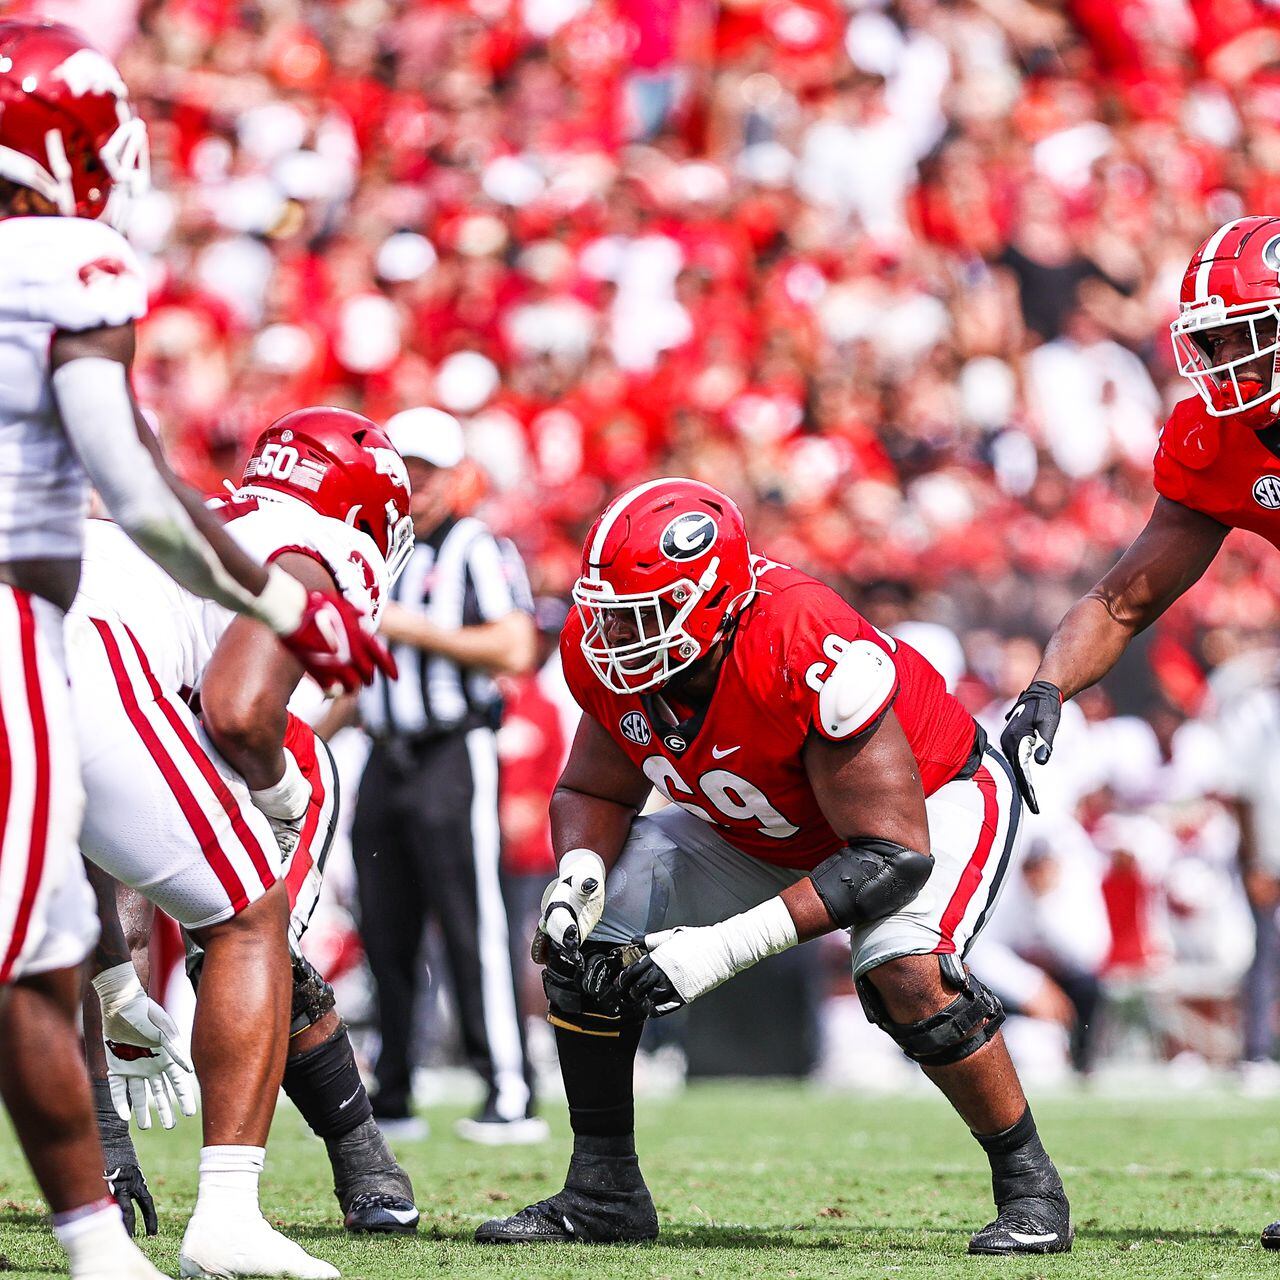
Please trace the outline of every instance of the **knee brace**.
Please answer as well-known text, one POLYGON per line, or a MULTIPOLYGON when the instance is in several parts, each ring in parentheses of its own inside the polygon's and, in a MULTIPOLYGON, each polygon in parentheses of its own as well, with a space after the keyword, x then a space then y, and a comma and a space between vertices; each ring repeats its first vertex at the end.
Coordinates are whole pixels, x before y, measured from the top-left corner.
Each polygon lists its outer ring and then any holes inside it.
POLYGON ((338 1138, 354 1130, 372 1116, 371 1104, 359 1074, 345 1024, 341 1023, 334 1035, 318 1046, 287 1058, 283 1082, 286 1093, 317 1136, 327 1139, 338 1138))
POLYGON ((939 957, 944 983, 958 991, 956 998, 933 1015, 912 1023, 897 1023, 889 1017, 884 1001, 867 975, 858 978, 856 984, 863 1007, 869 1019, 887 1033, 912 1060, 927 1066, 945 1066, 966 1059, 996 1036, 1005 1018, 1005 1012, 997 996, 966 970, 954 955, 939 957))
POLYGON ((828 858, 811 872, 809 878, 832 919, 839 927, 848 928, 868 923, 899 911, 914 899, 927 881, 933 869, 933 858, 890 841, 871 838, 860 838, 850 842, 846 848, 828 858))
POLYGON ((292 992, 291 1019, 289 1033, 291 1037, 320 1021, 325 1015, 336 1007, 336 997, 332 987, 305 957, 295 952, 291 954, 293 987, 292 992))
POLYGON ((618 1037, 624 1025, 644 1020, 622 1014, 616 988, 616 978, 621 971, 623 947, 606 944, 588 944, 582 948, 582 964, 577 965, 556 948, 551 948, 548 961, 543 971, 543 982, 549 1005, 548 1021, 554 1026, 588 1035, 618 1037))

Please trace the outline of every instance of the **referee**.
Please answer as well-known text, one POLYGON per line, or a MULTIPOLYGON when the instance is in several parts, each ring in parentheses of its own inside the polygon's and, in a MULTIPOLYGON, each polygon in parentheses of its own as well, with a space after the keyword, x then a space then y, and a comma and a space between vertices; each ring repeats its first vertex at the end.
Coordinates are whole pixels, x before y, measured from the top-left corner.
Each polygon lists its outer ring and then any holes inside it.
POLYGON ((527 673, 535 660, 536 634, 524 568, 513 546, 497 539, 479 519, 453 514, 457 469, 465 454, 458 420, 437 409, 415 408, 396 414, 385 431, 404 458, 413 490, 410 508, 417 543, 383 611, 380 633, 394 651, 401 675, 394 683, 380 678, 360 696, 361 719, 374 741, 357 799, 352 832, 363 941, 376 987, 381 1044, 376 1070, 375 1115, 386 1130, 411 1134, 411 1047, 420 944, 427 918, 438 920, 449 960, 466 1055, 489 1090, 480 1114, 457 1124, 460 1137, 489 1144, 537 1142, 547 1135, 546 1123, 533 1115, 532 1079, 518 1007, 499 866, 498 765, 495 739, 502 706, 494 675, 527 673))

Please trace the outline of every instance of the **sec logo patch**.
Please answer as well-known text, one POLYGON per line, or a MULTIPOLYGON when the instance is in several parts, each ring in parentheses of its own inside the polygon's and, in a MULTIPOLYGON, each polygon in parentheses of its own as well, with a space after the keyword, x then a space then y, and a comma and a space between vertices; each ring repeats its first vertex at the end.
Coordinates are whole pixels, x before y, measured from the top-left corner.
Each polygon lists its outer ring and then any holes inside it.
POLYGON ((1259 477, 1255 482, 1252 490, 1254 498, 1260 506, 1270 510, 1280 509, 1280 476, 1268 474, 1259 477))
POLYGON ((652 736, 650 727, 645 716, 636 710, 624 714, 620 721, 620 731, 625 738, 637 745, 644 746, 650 742, 652 736))

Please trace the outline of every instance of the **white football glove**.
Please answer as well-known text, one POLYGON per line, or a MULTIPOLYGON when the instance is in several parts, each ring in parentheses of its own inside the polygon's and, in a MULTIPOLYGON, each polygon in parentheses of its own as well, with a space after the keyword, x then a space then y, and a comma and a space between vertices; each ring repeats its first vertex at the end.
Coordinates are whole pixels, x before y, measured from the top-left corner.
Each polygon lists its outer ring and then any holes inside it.
POLYGON ((541 913, 535 945, 535 961, 540 937, 544 935, 559 947, 572 951, 577 950, 600 921, 604 910, 606 869, 599 855, 588 849, 574 849, 561 858, 557 876, 546 889, 542 898, 541 913))
POLYGON ((131 1108, 139 1129, 150 1129, 152 1103, 165 1130, 175 1126, 174 1101, 183 1115, 192 1116, 196 1111, 194 1072, 179 1044, 177 1026, 163 1008, 147 997, 130 962, 103 971, 92 980, 100 1001, 112 1100, 121 1119, 127 1123, 131 1108))
POLYGON ((280 780, 269 788, 251 790, 250 795, 255 806, 267 817, 283 860, 287 861, 296 849, 312 792, 311 784, 307 781, 292 753, 285 749, 285 771, 280 780))

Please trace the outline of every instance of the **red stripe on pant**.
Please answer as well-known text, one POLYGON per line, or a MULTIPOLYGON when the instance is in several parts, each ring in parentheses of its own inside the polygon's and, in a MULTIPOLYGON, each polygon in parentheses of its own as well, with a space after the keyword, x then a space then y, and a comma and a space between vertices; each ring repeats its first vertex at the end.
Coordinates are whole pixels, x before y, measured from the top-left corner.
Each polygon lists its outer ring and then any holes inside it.
POLYGON ((319 754, 316 750, 314 730, 290 713, 284 744, 292 753, 304 777, 312 785, 312 794, 304 819, 298 843, 292 856, 285 876, 290 910, 297 905, 298 895, 314 862, 312 847, 320 821, 322 806, 327 798, 324 778, 320 771, 319 754))
POLYGON ((249 900, 240 879, 222 849, 212 826, 192 791, 142 709, 124 663, 122 652, 108 623, 100 619, 92 619, 103 643, 126 714, 155 762, 198 842, 205 857, 228 896, 233 910, 238 913, 248 906, 249 900))
POLYGON ((238 804, 215 767, 178 712, 164 696, 142 649, 130 629, 124 627, 157 705, 193 760, 227 816, 240 843, 254 865, 264 890, 272 888, 277 878, 271 862, 278 857, 274 848, 269 855, 246 822, 238 804))
POLYGON ((994 778, 984 763, 973 777, 984 799, 983 819, 977 845, 942 916, 940 927, 942 939, 935 949, 935 954, 953 954, 955 950, 954 935, 981 883, 984 870, 994 843, 999 819, 998 802, 994 778))
MULTIPOLYGON (((8 982, 25 942, 46 859, 50 801, 51 763, 47 717, 43 702, 37 662, 36 624, 29 597, 25 592, 13 590, 12 595, 19 617, 20 648, 35 757, 34 798, 25 880, 8 949, 0 964, 0 984, 8 982)), ((8 796, 11 785, 11 757, 6 736, 4 751, 5 779, 5 816, 7 820, 8 796)), ((0 837, 4 830, 4 821, 0 819, 0 837)))

